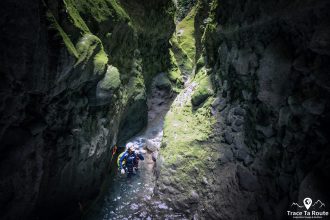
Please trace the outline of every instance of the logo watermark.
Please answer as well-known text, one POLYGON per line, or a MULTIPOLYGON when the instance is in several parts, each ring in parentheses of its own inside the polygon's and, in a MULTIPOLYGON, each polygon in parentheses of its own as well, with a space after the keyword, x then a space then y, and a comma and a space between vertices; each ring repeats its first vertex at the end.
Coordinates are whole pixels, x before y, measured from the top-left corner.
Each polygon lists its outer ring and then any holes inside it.
POLYGON ((296 211, 287 211, 287 215, 293 218, 298 219, 319 219, 326 218, 329 216, 329 212, 325 210, 325 204, 321 200, 317 200, 317 201, 313 203, 313 200, 310 198, 306 198, 301 202, 303 202, 303 206, 298 203, 293 202, 291 206, 291 207, 296 209, 296 211))

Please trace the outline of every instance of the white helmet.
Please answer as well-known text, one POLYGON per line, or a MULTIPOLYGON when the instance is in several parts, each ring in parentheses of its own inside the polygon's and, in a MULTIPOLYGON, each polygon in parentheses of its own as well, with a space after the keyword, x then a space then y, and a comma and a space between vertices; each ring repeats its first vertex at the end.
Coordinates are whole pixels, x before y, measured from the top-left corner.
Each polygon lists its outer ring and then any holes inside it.
POLYGON ((126 144, 126 150, 130 149, 128 148, 133 148, 134 146, 134 144, 130 142, 126 144))

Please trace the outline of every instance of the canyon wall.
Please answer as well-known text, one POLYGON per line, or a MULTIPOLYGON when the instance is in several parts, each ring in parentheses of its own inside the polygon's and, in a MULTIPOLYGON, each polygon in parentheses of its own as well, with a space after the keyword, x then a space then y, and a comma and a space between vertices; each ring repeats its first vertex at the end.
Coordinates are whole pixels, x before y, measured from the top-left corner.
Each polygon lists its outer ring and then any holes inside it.
POLYGON ((169 44, 168 40, 174 28, 172 2, 163 0, 155 1, 152 5, 142 1, 84 0, 46 1, 10 1, 1 1, 0 25, 2 32, 0 47, 1 84, 0 89, 1 116, 0 145, 0 195, 1 219, 26 219, 30 218, 49 219, 57 219, 66 217, 76 210, 84 210, 89 202, 96 197, 104 180, 110 169, 112 148, 116 143, 120 146, 130 137, 142 129, 147 123, 147 109, 146 96, 148 84, 155 73, 168 70, 169 44))
POLYGON ((154 195, 165 202, 176 212, 194 219, 283 219, 292 202, 300 202, 307 196, 330 205, 329 184, 329 80, 330 4, 326 0, 306 1, 274 1, 248 0, 199 1, 139 0, 69 0, 59 1, 5 0, 0 3, 0 28, 2 32, 0 50, 0 219, 51 219, 78 218, 99 193, 103 182, 110 171, 112 148, 116 144, 121 146, 147 124, 147 97, 152 79, 157 73, 164 72, 160 85, 178 93, 165 119, 163 141, 155 172, 158 178, 154 195))
POLYGON ((329 164, 329 82, 330 4, 326 1, 238 1, 200 1, 194 6, 196 11, 193 24, 195 42, 195 72, 192 78, 192 94, 189 101, 174 104, 164 124, 181 125, 186 128, 177 132, 165 127, 162 154, 164 159, 158 182, 158 194, 176 210, 183 212, 191 218, 214 219, 284 219, 293 201, 302 204, 302 200, 307 197, 329 203, 329 164), (185 116, 175 117, 171 114, 179 113, 185 116), (207 83, 207 79, 212 82, 212 87, 207 83))

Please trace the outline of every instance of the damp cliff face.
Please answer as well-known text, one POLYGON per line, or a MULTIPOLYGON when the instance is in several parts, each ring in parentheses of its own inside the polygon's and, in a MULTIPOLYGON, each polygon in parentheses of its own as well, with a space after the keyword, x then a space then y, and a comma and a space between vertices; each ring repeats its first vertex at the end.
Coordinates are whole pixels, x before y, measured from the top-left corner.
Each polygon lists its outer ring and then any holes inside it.
POLYGON ((36 216, 43 219, 53 218, 57 219, 67 215, 72 211, 83 207, 96 196, 109 169, 111 154, 111 147, 117 143, 121 144, 144 127, 147 119, 146 89, 151 78, 156 73, 167 70, 170 65, 167 61, 169 56, 169 39, 174 29, 172 3, 168 1, 154 1, 154 5, 149 5, 142 1, 97 1, 91 0, 77 1, 73 0, 57 1, 30 1, 2 1, 0 25, 3 35, 0 46, 1 86, 1 132, 0 195, 1 219, 21 219, 36 216))
POLYGON ((330 27, 328 10, 330 6, 328 1, 299 2, 287 4, 283 1, 272 3, 253 1, 243 5, 240 1, 218 4, 215 19, 219 29, 210 32, 209 38, 205 38, 207 64, 213 68, 214 80, 220 98, 224 96, 229 106, 222 114, 226 115, 226 122, 228 126, 224 133, 224 139, 230 142, 233 136, 234 154, 238 161, 243 161, 244 169, 238 166, 237 175, 240 186, 247 191, 258 191, 256 185, 260 186, 261 196, 255 196, 250 203, 258 205, 249 209, 266 218, 274 216, 278 219, 285 217, 285 212, 293 201, 301 201, 307 197, 320 198, 329 203, 329 196, 326 189, 330 179, 327 170, 329 166, 329 138, 328 125, 330 117, 329 112, 329 63, 330 27), (244 136, 244 145, 235 143, 236 136, 240 134, 240 125, 244 136), (253 182, 253 173, 258 178, 258 184, 253 182), (219 42, 214 41, 215 33, 219 34, 219 42), (244 114, 240 114, 239 108, 245 109, 244 114), (229 10, 231 16, 226 15, 229 10))
POLYGON ((158 88, 178 93, 164 119, 164 136, 155 171, 158 179, 153 196, 165 203, 177 213, 190 219, 283 219, 291 203, 306 197, 317 198, 328 204, 329 166, 329 78, 330 6, 326 0, 291 2, 284 1, 180 0, 173 2, 166 0, 65 0, 61 1, 3 0, 0 4, 0 27, 2 34, 0 47, 0 219, 22 219, 26 218, 57 219, 68 217, 77 210, 85 211, 98 194, 110 168, 111 147, 117 144, 121 145, 147 124, 147 99, 153 77, 162 72, 156 83, 158 88))
POLYGON ((329 198, 326 187, 329 183, 329 129, 329 48, 330 42, 329 3, 325 1, 286 2, 282 1, 199 1, 192 10, 193 16, 191 24, 187 27, 181 24, 187 24, 185 19, 176 26, 182 26, 179 35, 193 29, 196 68, 189 87, 182 96, 178 96, 166 118, 162 153, 163 159, 158 184, 158 194, 176 210, 180 210, 190 217, 213 219, 284 219, 293 201, 301 201, 306 197, 320 198, 328 202, 329 198), (177 131, 176 127, 183 128, 177 131))

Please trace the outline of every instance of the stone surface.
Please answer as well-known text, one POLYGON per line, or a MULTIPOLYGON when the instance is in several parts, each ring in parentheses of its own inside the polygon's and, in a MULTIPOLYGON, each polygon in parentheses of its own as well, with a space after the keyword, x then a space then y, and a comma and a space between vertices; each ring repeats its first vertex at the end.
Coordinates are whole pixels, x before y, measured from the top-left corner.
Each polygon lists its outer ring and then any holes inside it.
POLYGON ((0 4, 0 28, 3 34, 0 44, 0 158, 0 219, 62 219, 87 208, 89 202, 98 195, 101 186, 108 173, 112 146, 116 144, 123 145, 127 139, 141 130, 146 123, 148 91, 155 73, 172 71, 157 86, 179 94, 169 113, 170 123, 166 123, 162 148, 164 157, 158 156, 155 171, 158 187, 154 191, 158 199, 165 203, 159 203, 159 208, 169 207, 187 219, 283 219, 282 213, 292 201, 301 201, 304 197, 312 195, 330 203, 326 188, 329 184, 329 95, 330 91, 329 58, 330 3, 326 0, 306 1, 242 1, 238 0, 210 1, 198 1, 198 6, 192 7, 197 1, 175 1, 176 5, 167 0, 147 1, 66 1, 70 8, 60 1, 3 0, 0 4), (180 80, 179 72, 184 74, 186 88, 181 90, 172 86, 180 80), (185 17, 175 31, 173 19, 178 8, 178 21, 185 17), (111 65, 118 70, 107 75, 106 71, 111 65))
POLYGON ((148 5, 136 2, 97 1, 103 8, 91 1, 64 1, 56 1, 6 0, 0 2, 0 28, 3 33, 0 45, 1 84, 0 89, 0 149, 1 153, 0 174, 0 219, 64 219, 73 214, 77 219, 81 214, 81 210, 86 208, 98 194, 103 183, 111 168, 111 155, 113 145, 122 146, 128 138, 140 131, 147 124, 147 89, 153 76, 168 67, 162 56, 168 57, 169 39, 174 29, 173 15, 168 14, 164 9, 171 6, 164 1, 160 0, 148 5), (149 28, 157 26, 158 22, 165 26, 158 30, 156 35, 152 34, 149 28), (133 28, 132 20, 141 21, 140 28, 133 28), (141 12, 135 20, 134 9, 141 12), (148 6, 159 12, 154 14, 148 6))

